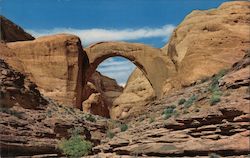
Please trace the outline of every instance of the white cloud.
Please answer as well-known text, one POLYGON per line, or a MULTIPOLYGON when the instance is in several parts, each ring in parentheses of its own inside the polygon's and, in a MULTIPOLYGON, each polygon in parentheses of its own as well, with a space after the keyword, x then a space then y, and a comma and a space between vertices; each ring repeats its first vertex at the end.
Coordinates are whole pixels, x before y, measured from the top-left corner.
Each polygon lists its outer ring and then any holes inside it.
POLYGON ((125 82, 126 84, 128 78, 136 66, 133 63, 126 59, 121 57, 112 57, 114 58, 109 58, 103 62, 98 66, 97 70, 103 74, 103 75, 108 76, 114 79, 121 85, 125 85, 125 82))
POLYGON ((130 28, 124 29, 105 29, 101 28, 85 29, 62 28, 58 28, 47 30, 35 30, 27 29, 26 31, 31 33, 33 36, 38 37, 46 35, 48 35, 60 33, 67 33, 76 35, 80 37, 82 41, 83 45, 88 45, 96 42, 105 41, 116 41, 127 40, 125 41, 131 40, 135 40, 147 38, 161 37, 165 39, 170 36, 174 28, 174 25, 165 25, 161 27, 157 28, 149 28, 145 27, 137 29, 130 28))

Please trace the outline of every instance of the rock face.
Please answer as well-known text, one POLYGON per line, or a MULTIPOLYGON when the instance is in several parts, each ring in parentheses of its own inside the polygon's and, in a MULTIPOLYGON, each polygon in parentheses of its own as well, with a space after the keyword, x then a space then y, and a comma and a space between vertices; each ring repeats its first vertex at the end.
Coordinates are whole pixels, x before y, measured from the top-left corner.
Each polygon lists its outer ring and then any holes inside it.
POLYGON ((116 98, 122 94, 123 88, 117 84, 115 80, 102 75, 102 74, 96 71, 91 77, 85 88, 85 92, 83 98, 86 99, 82 104, 82 107, 83 111, 102 116, 106 117, 110 117, 110 110, 112 107, 113 102, 115 98, 116 98))
POLYGON ((3 60, 0 60, 0 98, 1 96, 0 113, 1 118, 0 125, 1 128, 0 133, 0 145, 1 157, 30 156, 44 154, 48 154, 57 157, 61 154, 57 147, 58 141, 62 138, 67 138, 71 136, 70 129, 80 128, 84 137, 95 145, 99 143, 105 136, 105 131, 108 120, 96 117, 92 123, 88 118, 87 115, 81 112, 80 110, 71 108, 54 102, 41 96, 34 83, 30 82, 23 74, 10 68, 3 60))
POLYGON ((0 40, 2 40, 6 42, 24 41, 30 40, 34 40, 35 38, 31 36, 31 35, 27 33, 19 26, 15 24, 6 18, 2 16, 0 16, 1 30, 1 35, 0 40))
POLYGON ((149 102, 154 100, 155 98, 154 90, 149 82, 143 74, 138 68, 136 68, 131 75, 128 80, 126 86, 121 94, 113 100, 112 105, 112 107, 110 111, 111 118, 116 119, 123 119, 130 115, 130 112, 137 108, 141 108, 149 102))
MULTIPOLYGON (((239 60, 244 56, 245 52, 249 47, 250 37, 249 38, 250 30, 250 16, 249 12, 250 2, 235 1, 233 2, 228 2, 224 3, 218 8, 205 11, 201 11, 197 10, 188 15, 178 27, 174 31, 168 43, 161 50, 170 57, 173 62, 177 71, 175 75, 166 79, 165 84, 162 91, 167 95, 171 92, 182 88, 189 85, 197 80, 200 80, 213 75, 222 69, 226 69, 232 66, 232 64, 239 60)), ((126 109, 123 108, 124 105, 117 103, 114 108, 119 114, 123 112, 127 114, 126 109)), ((146 77, 137 82, 133 82, 133 85, 139 85, 140 82, 146 82, 146 77)), ((131 107, 134 106, 133 100, 130 105, 128 100, 126 105, 131 107)), ((151 95, 147 98, 141 98, 141 103, 145 100, 150 99, 151 95)), ((141 104, 142 105, 136 107, 143 109, 145 104, 141 104)), ((131 83, 128 83, 127 87, 131 87, 131 83)), ((134 109, 129 108, 129 112, 133 111, 134 109)), ((122 96, 126 96, 126 89, 125 92, 122 96)), ((149 91, 150 91, 150 88, 145 88, 149 91)))
POLYGON ((84 63, 83 58, 86 55, 82 49, 80 41, 78 37, 71 35, 63 34, 59 34, 61 35, 56 35, 38 38, 32 41, 16 42, 8 43, 7 45, 15 54, 22 64, 24 69, 23 71, 18 67, 10 63, 13 67, 23 72, 28 75, 31 80, 37 84, 40 91, 45 95, 52 98, 61 103, 65 104, 70 105, 74 104, 76 98, 77 88, 81 84, 77 85, 78 77, 78 71, 81 71, 84 63))
POLYGON ((166 87, 164 91, 167 92, 172 88, 178 86, 182 87, 202 78, 213 75, 222 69, 229 68, 234 63, 239 60, 244 56, 244 52, 249 48, 250 36, 249 38, 250 30, 250 17, 249 12, 250 2, 234 1, 236 2, 227 2, 222 4, 219 8, 203 11, 196 10, 189 14, 179 26, 175 29, 169 42, 163 49, 165 51, 175 64, 178 74, 172 79, 166 83, 166 87))
POLYGON ((156 96, 159 98, 162 96, 162 88, 166 79, 172 76, 176 73, 174 65, 172 61, 165 55, 164 55, 160 49, 155 48, 142 44, 138 43, 116 42, 101 42, 90 46, 85 49, 89 59, 89 66, 86 72, 87 80, 89 75, 90 76, 101 62, 110 57, 121 56, 129 60, 135 64, 145 75, 148 79, 154 90, 156 96), (155 72, 158 72, 156 76, 155 72))
POLYGON ((249 96, 250 76, 249 72, 250 66, 250 54, 248 53, 243 60, 237 63, 229 70, 225 76, 219 74, 204 82, 197 83, 194 85, 169 94, 160 100, 151 103, 145 106, 143 110, 139 110, 130 115, 126 120, 128 123, 128 131, 117 133, 114 138, 103 140, 101 144, 93 149, 97 152, 103 152, 106 154, 98 153, 104 157, 112 157, 117 158, 121 155, 127 155, 127 157, 139 156, 152 157, 182 157, 207 156, 212 153, 215 153, 222 156, 240 156, 245 157, 250 153, 249 146, 249 129, 250 113, 249 104, 250 94, 249 96), (215 104, 211 104, 215 89, 210 89, 215 83, 218 88, 216 94, 220 95, 219 101, 215 104), (180 102, 183 98, 187 101, 180 102), (170 109, 174 109, 171 114, 170 109))

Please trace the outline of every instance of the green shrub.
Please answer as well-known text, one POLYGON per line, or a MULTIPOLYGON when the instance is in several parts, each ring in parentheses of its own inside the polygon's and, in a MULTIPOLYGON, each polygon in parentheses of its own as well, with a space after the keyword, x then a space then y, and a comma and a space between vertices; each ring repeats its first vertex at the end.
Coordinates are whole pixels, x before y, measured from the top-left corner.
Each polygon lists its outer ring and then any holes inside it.
POLYGON ((150 117, 149 122, 149 123, 153 123, 155 120, 155 118, 154 117, 150 117))
POLYGON ((85 128, 83 127, 76 127, 72 129, 68 129, 68 133, 72 134, 70 135, 73 136, 80 135, 81 133, 85 133, 85 128))
POLYGON ((170 106, 165 109, 164 109, 163 113, 164 119, 168 119, 169 118, 177 112, 176 110, 173 110, 177 107, 174 105, 172 105, 170 106))
POLYGON ((111 139, 116 135, 112 132, 108 130, 106 134, 108 138, 109 137, 111 139))
POLYGON ((209 90, 212 94, 211 98, 210 99, 210 103, 211 107, 212 105, 216 105, 217 103, 221 101, 222 92, 220 91, 219 84, 219 79, 225 75, 227 71, 225 70, 221 70, 220 72, 213 77, 211 82, 209 86, 209 90))
POLYGON ((77 158, 88 155, 91 152, 92 146, 91 142, 85 140, 82 136, 78 135, 72 135, 68 140, 64 139, 61 140, 58 144, 59 149, 62 150, 65 155, 73 158, 77 158))
POLYGON ((186 101, 187 100, 183 98, 179 100, 178 105, 181 105, 185 103, 186 101))
POLYGON ((223 77, 227 72, 228 71, 224 69, 220 71, 219 72, 219 73, 215 75, 212 79, 212 80, 209 86, 209 89, 212 93, 214 91, 218 91, 219 89, 219 79, 223 77))
POLYGON ((85 117, 86 120, 92 122, 96 122, 96 118, 92 115, 91 114, 87 114, 85 117))
POLYGON ((125 124, 121 124, 120 127, 121 132, 123 132, 127 130, 128 128, 129 127, 125 124))
POLYGON ((222 96, 219 94, 215 94, 217 93, 213 94, 212 95, 212 96, 210 100, 210 105, 213 106, 211 105, 215 105, 222 100, 219 98, 222 96))
POLYGON ((187 108, 191 107, 193 103, 197 100, 197 96, 193 95, 184 103, 184 107, 187 108))

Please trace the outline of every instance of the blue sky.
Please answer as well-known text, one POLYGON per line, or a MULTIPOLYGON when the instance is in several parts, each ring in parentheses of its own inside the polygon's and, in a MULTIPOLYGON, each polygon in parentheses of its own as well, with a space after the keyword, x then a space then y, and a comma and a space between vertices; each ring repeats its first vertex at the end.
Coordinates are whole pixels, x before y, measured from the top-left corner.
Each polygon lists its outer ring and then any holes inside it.
MULTIPOLYGON (((32 34, 36 37, 52 34, 65 32, 78 35, 81 39, 84 46, 100 41, 118 41, 139 42, 160 48, 166 43, 173 30, 184 18, 188 14, 193 10, 197 9, 201 10, 213 8, 217 7, 227 0, 0 0, 1 14, 5 16, 32 34)), ((104 61, 98 68, 102 73, 116 79, 120 84, 124 84, 126 81, 128 76, 134 68, 133 64, 126 60, 119 58, 111 58, 104 61)))

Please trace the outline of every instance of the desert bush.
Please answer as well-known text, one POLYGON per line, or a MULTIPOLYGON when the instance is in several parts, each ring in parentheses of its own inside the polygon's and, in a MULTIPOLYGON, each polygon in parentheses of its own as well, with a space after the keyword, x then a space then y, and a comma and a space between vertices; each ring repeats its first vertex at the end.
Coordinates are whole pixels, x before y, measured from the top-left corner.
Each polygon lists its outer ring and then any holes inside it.
POLYGON ((215 75, 212 79, 212 80, 209 86, 209 89, 212 93, 214 91, 218 91, 219 89, 219 79, 223 77, 227 72, 228 71, 224 69, 220 71, 219 72, 219 73, 215 75))
POLYGON ((187 108, 191 107, 194 102, 196 101, 197 97, 198 96, 193 95, 184 103, 184 107, 187 108))
POLYGON ((106 134, 108 138, 109 137, 111 140, 115 135, 115 134, 109 130, 108 130, 106 134))
POLYGON ((74 158, 77 158, 88 155, 91 151, 92 147, 92 143, 88 141, 85 140, 83 136, 79 135, 72 135, 68 140, 64 139, 61 140, 58 144, 58 148, 63 151, 63 153, 67 156, 74 158))
POLYGON ((120 127, 121 132, 123 132, 127 130, 128 128, 129 127, 125 124, 121 124, 120 127))
POLYGON ((149 122, 149 123, 153 123, 155 120, 155 118, 154 117, 150 117, 149 122))
POLYGON ((219 79, 225 75, 227 71, 225 70, 221 70, 220 72, 213 77, 211 82, 209 86, 209 90, 212 94, 211 98, 210 99, 210 105, 215 105, 219 102, 221 101, 222 92, 220 91, 219 84, 219 79))
POLYGON ((185 103, 186 101, 187 100, 183 98, 179 100, 178 105, 181 105, 185 103))
POLYGON ((210 99, 210 105, 214 105, 221 101, 221 98, 220 100, 222 93, 219 91, 214 91, 212 94, 211 98, 210 99))
POLYGON ((92 122, 96 122, 96 118, 92 115, 91 114, 87 114, 85 117, 86 120, 92 122))
POLYGON ((169 118, 176 113, 176 109, 175 111, 176 106, 174 105, 172 105, 170 106, 165 109, 164 109, 163 113, 164 119, 168 119, 169 118))

